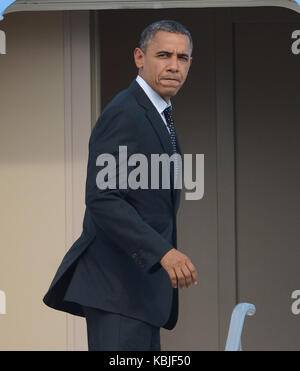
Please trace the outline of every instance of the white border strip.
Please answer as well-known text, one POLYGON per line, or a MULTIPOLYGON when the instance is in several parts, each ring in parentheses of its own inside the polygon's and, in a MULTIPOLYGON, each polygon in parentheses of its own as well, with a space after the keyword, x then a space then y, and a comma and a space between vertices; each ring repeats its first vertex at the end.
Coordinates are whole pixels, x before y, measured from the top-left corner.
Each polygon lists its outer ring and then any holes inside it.
POLYGON ((64 0, 60 1, 30 0, 26 1, 18 0, 7 9, 5 14, 12 12, 23 11, 63 10, 85 10, 108 9, 148 9, 171 8, 190 8, 233 7, 258 7, 273 6, 288 8, 297 12, 300 13, 300 6, 293 0, 233 0, 229 1, 223 0, 171 0, 157 1, 153 0, 143 1, 134 0, 128 1, 120 1, 116 0, 110 1, 103 0, 93 1, 68 1, 64 0))

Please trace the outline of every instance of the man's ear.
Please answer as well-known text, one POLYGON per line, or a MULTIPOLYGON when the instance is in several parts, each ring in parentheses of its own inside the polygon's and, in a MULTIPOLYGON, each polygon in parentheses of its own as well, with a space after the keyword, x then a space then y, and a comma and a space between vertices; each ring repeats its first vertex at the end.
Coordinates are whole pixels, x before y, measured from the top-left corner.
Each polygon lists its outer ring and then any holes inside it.
POLYGON ((144 64, 144 53, 140 48, 136 47, 134 50, 134 58, 136 66, 138 69, 142 68, 144 64))
POLYGON ((190 66, 191 66, 193 58, 191 56, 190 59, 190 66))

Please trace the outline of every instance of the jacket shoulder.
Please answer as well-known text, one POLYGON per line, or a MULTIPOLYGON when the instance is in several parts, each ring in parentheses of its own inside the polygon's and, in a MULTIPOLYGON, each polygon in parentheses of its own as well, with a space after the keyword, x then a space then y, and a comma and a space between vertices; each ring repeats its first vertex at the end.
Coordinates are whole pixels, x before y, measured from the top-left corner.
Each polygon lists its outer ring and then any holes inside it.
POLYGON ((139 122, 143 119, 144 111, 142 107, 138 104, 136 99, 134 95, 130 93, 129 89, 125 89, 118 93, 106 106, 100 115, 95 124, 91 134, 90 143, 94 141, 96 137, 102 136, 103 138, 108 132, 115 134, 121 131, 128 130, 132 132, 136 132, 139 126, 139 122))
POLYGON ((139 110, 139 105, 135 97, 129 90, 130 89, 124 89, 115 96, 106 106, 99 117, 108 115, 108 114, 116 111, 121 112, 134 113, 134 112, 139 110))

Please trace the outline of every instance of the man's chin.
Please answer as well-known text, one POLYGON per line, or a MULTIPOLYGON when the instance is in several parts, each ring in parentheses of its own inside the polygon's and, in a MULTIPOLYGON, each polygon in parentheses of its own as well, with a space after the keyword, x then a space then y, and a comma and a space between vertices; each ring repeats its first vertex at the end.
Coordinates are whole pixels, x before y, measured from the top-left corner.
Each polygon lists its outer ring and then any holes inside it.
POLYGON ((166 88, 162 89, 161 94, 165 96, 175 96, 180 89, 180 86, 176 87, 164 87, 166 88))
POLYGON ((180 89, 180 88, 177 89, 171 89, 166 92, 166 96, 167 95, 171 97, 177 96, 176 95, 180 89))

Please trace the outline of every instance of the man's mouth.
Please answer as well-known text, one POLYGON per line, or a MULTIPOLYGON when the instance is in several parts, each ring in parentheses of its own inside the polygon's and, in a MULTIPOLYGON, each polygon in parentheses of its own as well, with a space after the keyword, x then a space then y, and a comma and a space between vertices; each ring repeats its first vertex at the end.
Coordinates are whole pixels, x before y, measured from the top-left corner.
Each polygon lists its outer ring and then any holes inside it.
POLYGON ((179 82, 179 80, 174 78, 163 78, 163 80, 174 81, 179 82))

